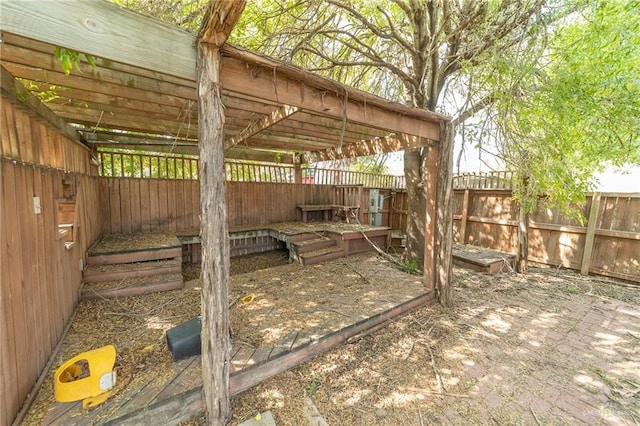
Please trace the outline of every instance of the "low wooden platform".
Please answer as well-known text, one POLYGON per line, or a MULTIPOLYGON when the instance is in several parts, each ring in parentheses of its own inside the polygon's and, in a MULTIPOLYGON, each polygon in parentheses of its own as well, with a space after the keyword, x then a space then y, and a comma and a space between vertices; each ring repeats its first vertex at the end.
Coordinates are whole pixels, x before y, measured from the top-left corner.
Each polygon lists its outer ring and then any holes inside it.
POLYGON ((475 246, 463 245, 454 245, 452 255, 454 264, 461 267, 472 270, 491 274, 501 272, 506 272, 513 271, 515 267, 515 260, 516 256, 513 254, 475 246))
POLYGON ((358 206, 331 204, 317 204, 310 205, 307 204, 303 205, 298 205, 297 208, 301 213, 301 219, 303 223, 308 222, 308 212, 321 212, 324 222, 333 221, 336 214, 341 217, 343 217, 347 223, 351 223, 357 219, 358 211, 360 207, 358 206))
MULTIPOLYGON (((373 251, 372 243, 382 250, 386 250, 391 242, 391 231, 388 227, 353 224, 337 221, 304 223, 300 222, 288 222, 253 226, 233 227, 229 228, 231 257, 282 248, 287 248, 290 252, 290 260, 299 262, 304 265, 313 265, 318 263, 367 251, 373 251)), ((200 258, 199 238, 196 234, 178 233, 178 238, 189 246, 185 255, 193 263, 199 262, 200 258)))
MULTIPOLYGON (((256 300, 250 305, 235 304, 231 313, 246 315, 242 322, 253 330, 240 330, 231 340, 230 391, 235 395, 258 384, 275 375, 300 364, 374 328, 381 326, 410 310, 433 301, 434 293, 423 286, 422 277, 401 272, 371 253, 363 253, 351 257, 335 260, 308 268, 295 263, 232 277, 230 293, 234 295, 255 294, 256 300), (294 327, 288 326, 287 313, 294 309, 305 320, 294 327), (311 277, 322 277, 319 282, 310 283, 311 277), (343 271, 336 276, 335 270, 343 271), (311 303, 300 303, 306 299, 311 303)), ((83 410, 80 403, 53 403, 46 413, 43 425, 89 424, 123 425, 146 424, 151 421, 156 424, 175 424, 202 413, 204 409, 201 393, 202 383, 200 357, 196 356, 171 364, 170 370, 147 375, 145 380, 132 382, 119 389, 113 399, 92 411, 83 410)), ((170 298, 175 299, 181 293, 176 293, 170 298)), ((71 328, 80 329, 82 325, 78 324, 71 328)))
POLYGON ((91 246, 87 253, 87 266, 83 272, 84 283, 81 292, 81 299, 125 297, 178 289, 183 287, 182 270, 182 242, 174 235, 154 233, 146 234, 104 234, 91 246))

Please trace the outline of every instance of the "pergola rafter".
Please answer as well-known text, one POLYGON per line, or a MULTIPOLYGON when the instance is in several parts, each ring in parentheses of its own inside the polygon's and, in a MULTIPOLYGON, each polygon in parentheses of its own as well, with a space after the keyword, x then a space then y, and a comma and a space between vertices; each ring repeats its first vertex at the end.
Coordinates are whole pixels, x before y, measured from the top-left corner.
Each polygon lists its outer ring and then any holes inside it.
POLYGON ((225 144, 225 147, 233 147, 245 141, 255 135, 269 128, 291 116, 300 110, 299 108, 288 105, 283 105, 276 109, 270 114, 263 117, 251 123, 236 135, 229 138, 225 144))
MULTIPOLYGON (((195 36, 191 33, 103 2, 74 2, 38 3, 4 2, 0 25, 2 36, 2 63, 11 74, 27 81, 34 94, 51 98, 48 104, 57 115, 72 123, 94 129, 109 128, 137 133, 146 133, 175 140, 197 138, 197 96, 195 76, 195 36), (95 69, 84 60, 66 76, 52 53, 57 46, 92 55, 96 60, 95 69)), ((347 146, 403 134, 434 141, 439 140, 439 115, 397 104, 326 79, 290 65, 225 44, 221 48, 221 88, 226 117, 225 138, 230 146, 242 146, 244 155, 252 149, 273 151, 273 158, 316 152, 332 153, 342 147, 341 157, 373 151, 364 147, 346 150, 347 146)), ((91 141, 94 146, 117 146, 119 138, 91 141)), ((395 144, 378 144, 374 152, 390 152, 395 144)), ((122 141, 122 147, 137 149, 135 141, 122 141)), ((148 150, 151 145, 141 140, 139 149, 148 150)), ((307 154, 305 158, 320 158, 324 156, 307 154)), ((216 39, 221 36, 212 33, 208 36, 216 39)), ((234 8, 232 1, 224 8, 234 8)), ((224 10, 216 19, 226 16, 224 10)), ((255 157, 264 158, 263 151, 255 157)))

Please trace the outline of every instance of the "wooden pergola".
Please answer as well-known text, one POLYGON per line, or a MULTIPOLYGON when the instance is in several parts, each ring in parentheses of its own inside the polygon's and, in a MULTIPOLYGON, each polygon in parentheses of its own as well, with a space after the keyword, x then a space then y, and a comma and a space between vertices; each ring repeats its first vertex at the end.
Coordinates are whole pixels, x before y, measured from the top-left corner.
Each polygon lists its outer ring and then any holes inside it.
MULTIPOLYGON (((67 122, 77 126, 80 138, 91 147, 111 147, 198 154, 197 139, 198 126, 195 35, 174 26, 140 15, 106 2, 45 2, 41 3, 10 1, 2 4, 2 65, 6 72, 21 80, 35 94, 46 96, 56 94, 47 103, 48 107, 67 122), (66 75, 54 53, 57 46, 90 55, 95 59, 96 67, 89 65, 85 58, 66 75)), ((225 43, 221 48, 222 60, 220 77, 225 114, 225 156, 229 158, 286 163, 302 163, 383 153, 438 144, 439 123, 443 118, 436 114, 404 106, 318 76, 299 68, 225 43)))
POLYGON ((302 69, 225 43, 244 7, 244 2, 212 2, 199 36, 106 2, 30 2, 2 1, 0 17, 0 60, 3 92, 29 103, 29 97, 47 98, 46 109, 33 102, 35 109, 50 121, 60 120, 67 136, 91 150, 103 147, 195 154, 200 155, 201 207, 201 233, 203 252, 203 335, 211 337, 203 340, 203 373, 212 379, 204 381, 205 398, 211 418, 222 422, 228 414, 228 318, 227 305, 229 252, 224 203, 223 158, 286 163, 297 165, 324 160, 346 158, 419 148, 430 149, 428 181, 424 183, 428 203, 425 236, 428 255, 424 263, 425 286, 434 289, 443 276, 438 270, 438 260, 447 256, 446 236, 451 233, 450 201, 446 195, 450 179, 451 145, 444 116, 398 104, 313 74, 302 69), (65 75, 56 56, 60 49, 80 53, 81 61, 65 75))

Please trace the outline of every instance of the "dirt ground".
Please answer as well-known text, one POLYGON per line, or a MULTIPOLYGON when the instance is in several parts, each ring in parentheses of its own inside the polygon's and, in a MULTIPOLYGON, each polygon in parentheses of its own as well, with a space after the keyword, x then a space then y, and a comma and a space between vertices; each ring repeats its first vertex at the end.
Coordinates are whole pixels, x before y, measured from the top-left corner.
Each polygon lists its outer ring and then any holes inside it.
POLYGON ((281 374, 233 399, 233 425, 264 411, 271 410, 278 425, 306 425, 302 412, 305 396, 309 396, 330 425, 349 425, 452 424, 459 425, 640 424, 640 288, 597 277, 584 277, 571 271, 535 268, 525 276, 513 274, 483 275, 455 269, 455 306, 451 309, 432 306, 419 309, 383 329, 352 344, 342 346, 298 368, 281 374))
MULTIPOLYGON (((303 412, 305 397, 310 397, 330 425, 466 424, 640 424, 640 288, 599 277, 585 277, 567 270, 535 269, 525 276, 508 273, 489 276, 455 269, 455 305, 448 310, 435 305, 418 309, 386 327, 351 344, 343 345, 297 368, 281 374, 232 399, 233 425, 271 409, 278 425, 307 425, 303 412)), ((164 330, 191 318, 199 313, 198 267, 187 267, 182 270, 188 284, 183 291, 159 293, 138 298, 87 301, 80 304, 71 330, 54 366, 77 353, 110 342, 118 348, 118 379, 121 384, 134 383, 153 367, 172 363, 164 342, 164 330), (100 333, 90 324, 100 324, 100 333)), ((259 280, 301 266, 287 265, 287 253, 279 251, 231 259, 232 299, 234 282, 255 286, 259 280)), ((40 424, 52 398, 51 382, 47 379, 24 424, 40 424)), ((361 263, 348 258, 327 265, 340 280, 361 263)), ((204 424, 204 418, 195 418, 188 425, 204 424)), ((231 323, 239 324, 231 309, 231 323)), ((385 283, 391 292, 396 282, 385 283)), ((240 325, 233 331, 242 334, 240 325)))

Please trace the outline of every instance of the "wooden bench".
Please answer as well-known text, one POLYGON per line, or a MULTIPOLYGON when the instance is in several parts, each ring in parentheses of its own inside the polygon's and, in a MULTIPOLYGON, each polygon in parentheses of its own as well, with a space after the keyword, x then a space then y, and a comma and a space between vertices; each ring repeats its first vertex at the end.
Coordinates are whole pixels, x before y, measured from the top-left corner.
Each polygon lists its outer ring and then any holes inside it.
POLYGON ((334 219, 334 212, 343 212, 345 216, 347 223, 351 223, 351 215, 354 214, 356 219, 357 217, 359 206, 352 206, 332 204, 306 204, 296 206, 302 212, 302 222, 305 223, 308 221, 308 212, 315 212, 319 211, 323 212, 323 221, 329 221, 334 219))

